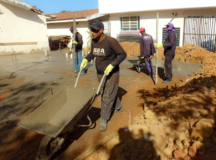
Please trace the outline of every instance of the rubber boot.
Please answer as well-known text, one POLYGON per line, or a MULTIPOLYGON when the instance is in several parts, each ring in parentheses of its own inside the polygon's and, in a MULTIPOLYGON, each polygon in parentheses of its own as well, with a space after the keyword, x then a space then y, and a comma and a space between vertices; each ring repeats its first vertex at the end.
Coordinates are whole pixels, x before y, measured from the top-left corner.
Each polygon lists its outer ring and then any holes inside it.
POLYGON ((123 111, 123 107, 119 108, 121 109, 115 109, 114 113, 115 112, 122 112, 123 111))
POLYGON ((106 131, 107 127, 107 120, 103 119, 102 118, 99 128, 100 131, 106 131))

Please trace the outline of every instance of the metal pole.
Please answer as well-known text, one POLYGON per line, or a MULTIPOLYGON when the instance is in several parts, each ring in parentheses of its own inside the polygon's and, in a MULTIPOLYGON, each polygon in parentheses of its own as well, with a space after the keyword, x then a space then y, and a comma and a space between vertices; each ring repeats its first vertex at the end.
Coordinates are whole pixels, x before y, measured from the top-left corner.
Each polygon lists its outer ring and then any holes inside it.
MULTIPOLYGON (((76 13, 74 13, 73 26, 73 41, 75 40, 76 30, 76 20, 75 22, 76 18, 76 13)), ((73 57, 73 73, 75 73, 75 45, 73 45, 73 49, 72 53, 73 57)), ((72 42, 72 43, 73 43, 74 42, 72 42)))
MULTIPOLYGON (((156 74, 155 78, 156 76, 155 81, 155 85, 157 85, 158 81, 158 49, 156 49, 156 74)), ((156 24, 156 44, 158 44, 158 25, 159 13, 157 13, 156 24)))

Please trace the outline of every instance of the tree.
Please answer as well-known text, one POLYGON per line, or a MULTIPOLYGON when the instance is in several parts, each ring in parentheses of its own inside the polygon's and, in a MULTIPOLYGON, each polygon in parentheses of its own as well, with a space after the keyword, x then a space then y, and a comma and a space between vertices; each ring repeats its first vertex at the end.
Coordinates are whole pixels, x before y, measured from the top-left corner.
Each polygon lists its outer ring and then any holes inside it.
POLYGON ((60 13, 71 12, 71 11, 62 10, 60 13))

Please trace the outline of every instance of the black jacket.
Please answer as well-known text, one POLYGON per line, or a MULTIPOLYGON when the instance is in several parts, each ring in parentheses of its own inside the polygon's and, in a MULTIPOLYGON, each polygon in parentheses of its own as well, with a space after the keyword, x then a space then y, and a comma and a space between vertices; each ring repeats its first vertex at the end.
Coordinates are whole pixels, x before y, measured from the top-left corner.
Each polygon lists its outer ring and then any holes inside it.
POLYGON ((91 51, 85 58, 89 61, 96 57, 96 64, 97 74, 104 74, 104 71, 109 64, 111 64, 114 68, 112 71, 113 73, 117 71, 119 71, 119 65, 126 57, 127 56, 126 53, 116 39, 108 36, 105 36, 105 37, 102 41, 98 42, 98 41, 93 39, 91 45, 91 51))
MULTIPOLYGON (((75 45, 75 52, 77 52, 82 51, 82 47, 83 43, 82 36, 79 32, 76 32, 75 35, 75 40, 77 43, 77 45, 75 45)), ((73 48, 73 43, 72 46, 73 48)))
POLYGON ((141 36, 139 40, 140 40, 140 49, 141 57, 149 57, 149 56, 154 54, 155 52, 156 54, 156 50, 155 49, 153 40, 152 36, 148 34, 145 34, 141 36))
POLYGON ((164 50, 164 55, 167 54, 172 53, 170 54, 175 54, 176 46, 176 35, 175 31, 170 31, 172 32, 169 32, 165 40, 165 43, 163 44, 164 50))

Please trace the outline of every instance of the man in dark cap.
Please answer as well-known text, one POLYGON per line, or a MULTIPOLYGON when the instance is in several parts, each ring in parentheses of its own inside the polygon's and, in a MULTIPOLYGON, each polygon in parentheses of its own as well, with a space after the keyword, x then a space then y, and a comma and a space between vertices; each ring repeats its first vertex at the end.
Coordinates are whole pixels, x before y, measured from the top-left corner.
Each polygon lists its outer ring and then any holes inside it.
MULTIPOLYGON (((75 31, 75 38, 72 43, 72 48, 74 44, 75 46, 75 55, 74 59, 75 65, 75 73, 79 72, 80 70, 80 65, 83 59, 82 56, 82 47, 83 43, 82 36, 79 32, 75 31)), ((70 28, 71 33, 74 34, 74 28, 72 25, 70 28)), ((83 74, 85 74, 85 70, 83 68, 82 73, 83 74)))
POLYGON ((140 30, 141 36, 139 40, 140 42, 140 46, 141 60, 145 59, 144 60, 146 65, 146 67, 149 73, 150 77, 154 78, 155 76, 153 70, 153 66, 150 56, 155 56, 156 51, 155 50, 154 44, 152 36, 146 33, 145 28, 141 27, 140 30))
POLYGON ((168 33, 167 38, 166 36, 165 43, 163 44, 156 44, 156 46, 154 47, 159 48, 164 47, 165 62, 164 63, 165 68, 166 76, 163 82, 164 83, 168 83, 172 82, 172 61, 175 55, 176 45, 176 36, 175 29, 173 24, 169 22, 166 26, 166 30, 168 33))
POLYGON ((104 73, 106 73, 106 77, 104 85, 101 88, 101 115, 102 119, 99 128, 100 131, 105 131, 107 128, 107 122, 110 118, 112 112, 115 111, 122 111, 123 109, 119 98, 117 95, 118 88, 119 82, 119 65, 126 57, 126 53, 117 41, 117 40, 111 37, 107 36, 103 33, 104 29, 104 26, 102 22, 96 20, 91 23, 90 28, 93 37, 91 45, 91 51, 83 60, 81 64, 81 68, 85 68, 87 65, 87 63, 96 57, 96 67, 98 79, 99 81, 101 80, 104 73))

